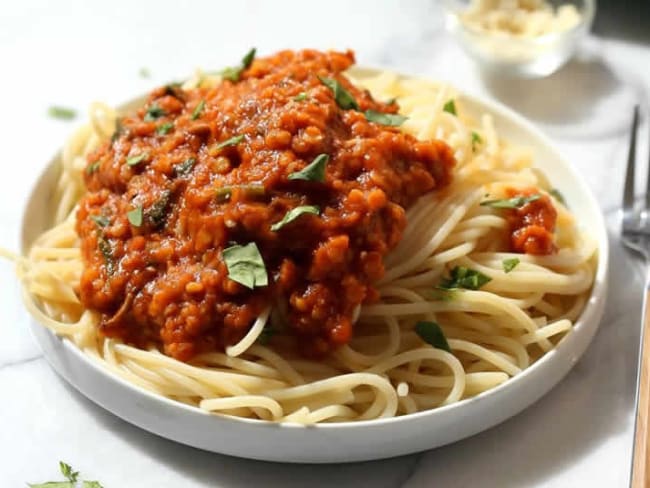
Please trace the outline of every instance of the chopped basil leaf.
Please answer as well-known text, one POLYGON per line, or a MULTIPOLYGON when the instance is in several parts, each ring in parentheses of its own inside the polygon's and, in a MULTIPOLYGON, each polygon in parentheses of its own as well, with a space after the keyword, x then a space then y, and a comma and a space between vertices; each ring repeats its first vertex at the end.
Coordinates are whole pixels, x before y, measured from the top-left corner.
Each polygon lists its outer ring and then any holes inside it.
POLYGON ((168 95, 172 96, 176 98, 180 98, 181 94, 179 94, 178 90, 182 91, 181 86, 182 88, 182 83, 178 82, 173 82, 166 85, 165 86, 165 94, 168 95))
POLYGON ((100 164, 97 160, 97 162, 92 163, 86 167, 86 174, 90 175, 94 173, 99 169, 100 164))
POLYGON ((241 65, 236 67, 228 67, 223 70, 221 74, 223 78, 233 82, 238 82, 241 77, 241 73, 251 65, 255 57, 256 52, 256 48, 253 48, 242 58, 241 65))
POLYGON ((175 125, 171 122, 166 122, 161 125, 156 129, 156 133, 159 135, 166 135, 174 126, 175 125))
POLYGON ((553 198, 566 207, 566 201, 563 195, 558 189, 554 188, 550 190, 549 189, 549 194, 554 197, 553 198))
POLYGON ((256 48, 252 48, 242 59, 242 67, 245 69, 249 68, 253 61, 255 57, 256 53, 256 48))
POLYGON ((77 114, 75 110, 69 108, 58 106, 50 106, 48 109, 48 114, 50 117, 62 120, 73 120, 77 114))
POLYGON ((502 262, 503 269, 505 273, 508 273, 512 271, 520 262, 521 261, 517 258, 512 258, 508 259, 504 259, 502 262))
POLYGON ((253 241, 244 246, 236 245, 224 249, 222 253, 224 261, 228 270, 228 277, 232 280, 237 282, 250 289, 268 285, 268 278, 263 259, 259 252, 259 250, 253 241))
POLYGON ((220 203, 224 202, 230 199, 233 190, 237 188, 241 190, 245 196, 250 198, 261 197, 265 195, 266 191, 264 186, 260 184, 246 184, 242 185, 223 186, 217 189, 216 192, 217 202, 220 203))
POLYGON ((138 227, 142 226, 143 220, 143 208, 141 205, 127 213, 127 217, 129 221, 133 226, 138 227))
POLYGON ((110 222, 109 218, 103 215, 90 215, 90 218, 95 222, 97 226, 102 227, 102 228, 108 226, 110 222))
POLYGON ((452 269, 450 277, 445 279, 440 283, 439 287, 445 289, 455 289, 460 288, 472 290, 477 290, 479 289, 491 280, 491 278, 476 270, 475 270, 460 266, 457 266, 452 269))
POLYGON ((258 336, 257 340, 260 344, 264 345, 268 344, 271 338, 278 332, 277 329, 276 329, 271 326, 267 324, 263 329, 259 336, 258 336))
POLYGON ((520 208, 524 206, 541 198, 542 195, 536 194, 530 196, 524 197, 522 196, 505 199, 488 200, 480 203, 481 206, 486 206, 494 208, 505 209, 515 209, 520 208))
POLYGON ((98 242, 98 247, 104 258, 106 262, 106 266, 108 274, 113 274, 115 268, 115 264, 113 256, 112 248, 109 242, 103 237, 101 237, 98 242))
POLYGON ((195 157, 191 157, 178 164, 173 167, 173 171, 177 176, 182 175, 187 175, 192 169, 196 161, 195 157))
POLYGON ((205 105, 205 101, 201 100, 197 105, 192 113, 191 118, 192 120, 196 120, 201 114, 203 110, 205 105))
POLYGON ((451 99, 447 101, 443 107, 443 111, 447 112, 453 115, 457 116, 456 106, 455 105, 455 100, 451 99))
POLYGON ((308 97, 307 93, 305 92, 301 92, 293 98, 294 101, 298 101, 298 102, 306 100, 308 97))
POLYGON ((111 136, 111 142, 115 142, 117 139, 122 133, 124 129, 122 124, 122 120, 121 118, 117 118, 116 120, 114 133, 111 136))
POLYGON ((158 227, 164 223, 166 216, 166 212, 171 196, 171 190, 164 190, 161 194, 160 198, 145 212, 145 217, 152 223, 154 227, 158 227))
POLYGON ((244 135, 238 135, 230 138, 220 143, 216 146, 216 149, 221 149, 228 146, 232 146, 236 145, 241 142, 244 138, 244 135))
POLYGON ((144 121, 150 122, 155 120, 165 115, 165 114, 164 110, 154 103, 148 108, 144 117, 144 121))
POLYGON ((392 114, 384 113, 372 110, 367 110, 364 114, 368 121, 388 126, 400 126, 409 118, 398 114, 392 114))
POLYGON ((233 187, 231 186, 225 186, 218 188, 216 191, 216 199, 218 203, 222 203, 227 201, 229 200, 232 193, 233 187))
POLYGON ((240 80, 242 69, 241 67, 227 67, 221 72, 222 78, 234 82, 236 82, 240 80))
POLYGON ((151 74, 147 67, 141 67, 138 72, 139 76, 142 78, 150 78, 151 74))
POLYGON ((338 80, 331 78, 318 76, 318 79, 333 92, 336 103, 341 109, 345 110, 352 109, 359 110, 359 107, 356 101, 350 93, 342 86, 338 80))
POLYGON ((451 353, 451 349, 441 328, 436 322, 428 321, 421 321, 416 323, 415 330, 416 332, 421 339, 435 348, 447 351, 451 353))
POLYGON ((476 149, 476 145, 482 143, 482 139, 480 135, 476 132, 472 130, 471 136, 472 150, 475 151, 476 149))
POLYGON ((286 213, 282 219, 271 226, 271 231, 275 232, 304 214, 311 214, 318 215, 321 209, 317 206, 305 205, 307 206, 299 206, 294 208, 286 213))
POLYGON ((147 158, 148 157, 148 153, 144 152, 146 153, 141 153, 127 158, 126 163, 129 166, 133 166, 137 165, 147 158))
POLYGON ((330 156, 322 152, 307 166, 298 172, 291 173, 288 177, 289 180, 300 180, 324 182, 325 180, 325 168, 330 156))

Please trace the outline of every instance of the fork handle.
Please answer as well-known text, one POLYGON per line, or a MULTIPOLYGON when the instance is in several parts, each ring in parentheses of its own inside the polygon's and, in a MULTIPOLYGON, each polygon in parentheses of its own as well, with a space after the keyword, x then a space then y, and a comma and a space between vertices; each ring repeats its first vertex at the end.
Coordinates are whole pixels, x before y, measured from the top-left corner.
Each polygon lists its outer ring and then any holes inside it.
POLYGON ((639 358, 639 363, 637 391, 637 411, 634 442, 631 482, 631 488, 645 488, 650 487, 650 363, 650 316, 649 310, 650 291, 649 284, 647 280, 645 288, 639 358))

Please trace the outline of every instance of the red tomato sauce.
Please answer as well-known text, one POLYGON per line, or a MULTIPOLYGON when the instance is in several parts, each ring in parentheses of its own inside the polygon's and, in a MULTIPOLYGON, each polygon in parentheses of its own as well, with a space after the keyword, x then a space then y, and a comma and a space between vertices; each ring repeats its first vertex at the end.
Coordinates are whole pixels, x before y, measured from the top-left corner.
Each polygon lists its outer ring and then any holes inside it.
POLYGON ((535 255, 546 255, 555 253, 557 249, 554 243, 554 231, 556 223, 557 213, 548 195, 541 194, 537 188, 519 189, 508 188, 506 192, 507 198, 520 197, 529 197, 533 195, 540 195, 537 199, 533 200, 518 208, 509 210, 507 217, 510 227, 510 240, 512 251, 535 255))
POLYGON ((315 357, 348 342, 353 334, 351 317, 356 305, 378 298, 371 284, 384 274, 383 257, 399 242, 405 225, 405 209, 423 194, 448 183, 454 162, 451 150, 442 141, 419 141, 395 128, 367 121, 363 110, 396 113, 399 107, 374 100, 368 92, 353 87, 342 72, 354 63, 354 53, 287 51, 254 61, 236 82, 225 80, 216 87, 185 90, 176 85, 155 89, 141 108, 121 119, 115 135, 89 156, 85 179, 87 190, 76 217, 84 266, 79 293, 83 306, 101 312, 100 333, 141 347, 154 342, 168 355, 184 361, 201 352, 218 351, 241 340, 265 306, 281 303, 286 311, 286 326, 303 352, 315 357), (250 289, 231 279, 221 252, 230 245, 256 243, 268 274, 268 285, 250 289), (305 168, 320 154, 328 154, 324 182, 288 179, 289 175, 305 168), (317 76, 334 78, 355 98, 360 110, 339 108, 332 91, 317 76), (320 215, 304 214, 275 232, 270 227, 283 219, 288 211, 300 205, 318 205, 320 215), (236 142, 223 148, 218 145, 234 137, 236 142))

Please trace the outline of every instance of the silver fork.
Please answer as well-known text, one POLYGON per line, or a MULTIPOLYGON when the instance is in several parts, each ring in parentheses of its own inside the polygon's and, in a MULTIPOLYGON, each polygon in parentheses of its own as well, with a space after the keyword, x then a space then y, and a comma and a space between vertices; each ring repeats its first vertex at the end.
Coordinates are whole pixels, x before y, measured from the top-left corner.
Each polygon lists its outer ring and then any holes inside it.
MULTIPOLYGON (((650 315, 648 311, 650 296, 650 279, 647 278, 644 289, 641 337, 639 354, 637 384, 635 429, 630 486, 634 488, 645 488, 650 486, 650 442, 648 429, 650 425, 649 421, 650 411, 650 315)), ((650 262, 650 167, 648 171, 647 185, 642 208, 638 208, 635 204, 635 181, 636 145, 639 120, 639 105, 634 108, 623 198, 622 217, 622 235, 621 242, 629 249, 641 255, 648 265, 650 262)))

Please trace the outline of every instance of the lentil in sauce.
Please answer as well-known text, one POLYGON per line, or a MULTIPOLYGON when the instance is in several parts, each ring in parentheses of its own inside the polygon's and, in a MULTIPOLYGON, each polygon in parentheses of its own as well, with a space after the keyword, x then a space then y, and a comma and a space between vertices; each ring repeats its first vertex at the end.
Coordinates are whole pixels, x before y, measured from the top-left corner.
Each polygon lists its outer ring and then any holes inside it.
POLYGON ((84 307, 101 312, 100 333, 142 347, 154 343, 166 354, 185 362, 200 352, 219 351, 243 338, 261 311, 272 304, 282 303, 288 329, 305 355, 319 356, 349 341, 353 333, 352 314, 357 305, 378 299, 372 284, 384 274, 383 258, 399 241, 406 223, 405 211, 418 197, 448 183, 454 162, 450 147, 438 140, 420 141, 396 128, 373 123, 364 116, 366 109, 394 115, 399 106, 375 101, 368 92, 354 87, 342 72, 354 63, 353 53, 306 51, 287 51, 253 61, 235 81, 224 80, 216 86, 184 90, 175 84, 152 91, 143 107, 120 119, 116 133, 89 156, 85 179, 87 191, 81 201, 76 220, 84 266, 80 284, 80 297, 84 307), (224 248, 255 243, 268 275, 268 285, 250 288, 230 278, 223 254, 224 248), (289 178, 319 158, 326 159, 324 181, 289 178), (354 99, 359 108, 342 109, 337 103, 334 91, 322 81, 327 78, 337 81, 354 99), (301 205, 313 208, 280 226, 287 213, 301 205))

